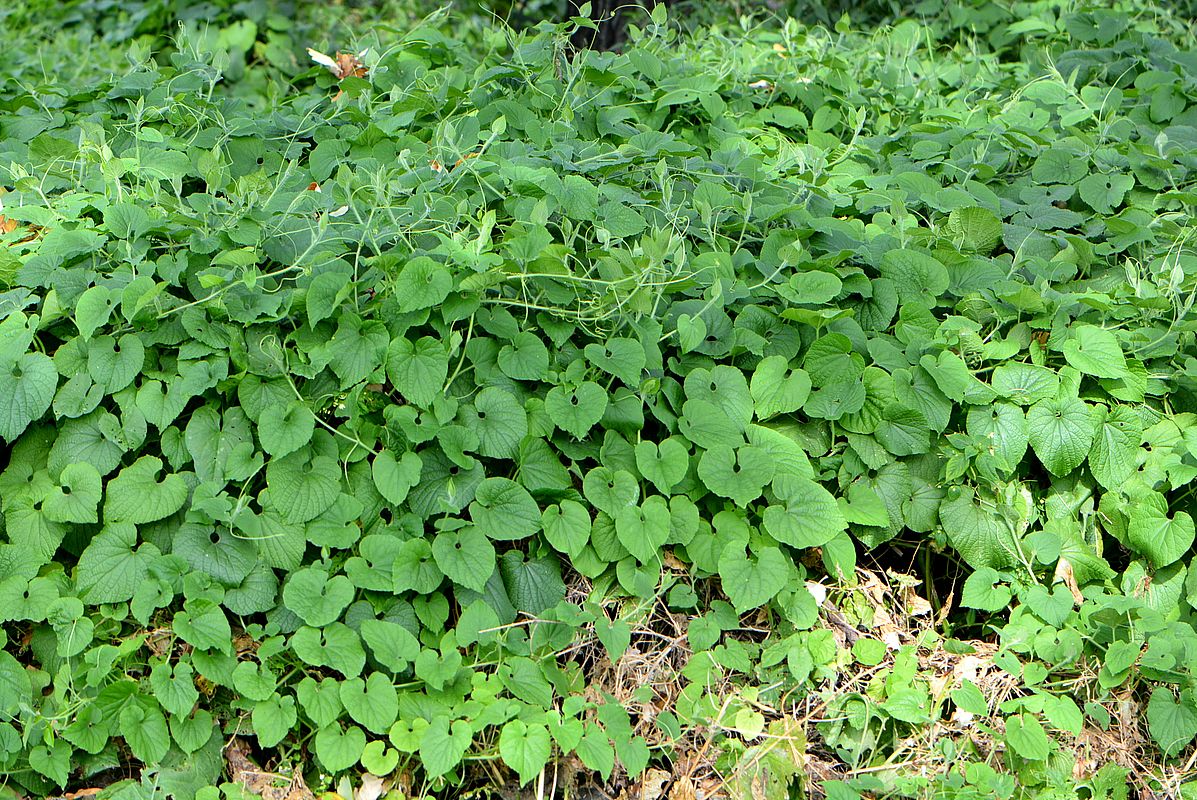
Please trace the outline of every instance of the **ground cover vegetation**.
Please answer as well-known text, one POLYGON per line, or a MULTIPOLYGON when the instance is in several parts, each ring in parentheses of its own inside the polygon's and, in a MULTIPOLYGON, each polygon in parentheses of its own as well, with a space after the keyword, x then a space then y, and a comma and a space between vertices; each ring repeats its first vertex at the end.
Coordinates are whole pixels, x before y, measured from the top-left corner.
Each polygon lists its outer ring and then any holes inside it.
POLYGON ((632 23, 616 53, 571 48, 581 18, 516 30, 474 14, 409 8, 96 3, 14 4, 0 13, 9 50, 0 87, 0 794, 37 797, 98 787, 111 798, 376 797, 694 797, 1191 798, 1197 750, 1197 571, 1190 570, 1197 463, 1197 257, 1191 245, 1197 149, 1197 51, 1187 22, 1148 3, 926 3, 926 15, 867 28, 733 17, 687 32, 659 10, 632 23))

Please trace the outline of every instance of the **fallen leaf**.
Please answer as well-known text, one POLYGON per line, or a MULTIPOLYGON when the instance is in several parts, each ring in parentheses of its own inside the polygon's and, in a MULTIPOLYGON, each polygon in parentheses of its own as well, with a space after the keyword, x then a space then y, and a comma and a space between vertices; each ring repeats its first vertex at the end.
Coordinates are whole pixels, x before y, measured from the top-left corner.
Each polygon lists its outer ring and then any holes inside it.
POLYGON ((640 800, 658 800, 664 796, 664 788, 670 780, 670 773, 660 769, 649 769, 642 778, 639 796, 640 800))
POLYGON ((1063 582, 1071 594, 1077 606, 1083 605, 1084 597, 1081 592, 1070 561, 1065 558, 1060 558, 1057 562, 1054 573, 1054 582, 1063 582))
POLYGON ((683 776, 675 780, 669 794, 669 800, 697 800, 697 795, 696 788, 692 780, 689 776, 683 776))
POLYGON ((361 786, 354 792, 354 800, 376 800, 384 794, 386 790, 386 783, 383 778, 366 772, 362 777, 362 781, 361 786))
POLYGON ((906 586, 903 591, 905 607, 908 615, 913 616, 924 616, 931 613, 932 607, 929 601, 918 594, 912 586, 906 586))

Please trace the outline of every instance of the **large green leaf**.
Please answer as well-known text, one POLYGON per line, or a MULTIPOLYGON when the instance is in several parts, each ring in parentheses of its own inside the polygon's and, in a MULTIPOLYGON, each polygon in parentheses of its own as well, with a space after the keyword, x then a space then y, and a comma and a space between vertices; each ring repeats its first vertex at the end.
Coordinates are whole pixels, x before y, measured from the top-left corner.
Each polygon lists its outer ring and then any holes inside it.
POLYGON ((1041 400, 1029 409, 1027 416, 1027 430, 1030 444, 1038 458, 1051 473, 1057 476, 1067 475, 1084 461, 1092 445, 1096 430, 1093 410, 1080 399, 1073 397, 1060 397, 1041 400))
POLYGON ((1176 511, 1170 519, 1168 503, 1165 497, 1157 492, 1147 492, 1134 498, 1129 510, 1130 518, 1126 536, 1127 544, 1137 552, 1145 556, 1156 569, 1168 566, 1183 557, 1193 545, 1195 536, 1194 520, 1186 511, 1176 511))

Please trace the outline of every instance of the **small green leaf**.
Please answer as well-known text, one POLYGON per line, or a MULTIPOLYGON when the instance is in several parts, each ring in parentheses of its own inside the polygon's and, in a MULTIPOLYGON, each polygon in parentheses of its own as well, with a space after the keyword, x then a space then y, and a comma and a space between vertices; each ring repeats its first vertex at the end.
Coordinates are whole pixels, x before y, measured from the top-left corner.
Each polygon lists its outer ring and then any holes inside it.
POLYGON ((396 279, 393 291, 401 311, 408 312, 439 305, 445 300, 453 286, 453 280, 449 270, 442 265, 425 256, 419 256, 408 261, 396 279))
POLYGON ((406 499, 410 490, 419 483, 422 467, 422 459, 413 451, 404 452, 398 460, 389 450, 384 450, 375 457, 371 466, 372 477, 378 491, 386 501, 396 507, 402 505, 406 499))
POLYGON ((1192 547, 1195 537, 1195 528, 1193 518, 1185 511, 1178 511, 1169 519, 1167 498, 1157 492, 1149 492, 1135 498, 1126 537, 1126 543, 1137 552, 1145 556, 1157 570, 1166 567, 1182 558, 1192 547))
POLYGON ((44 354, 34 352, 8 358, 0 358, 0 437, 11 443, 34 421, 40 418, 50 406, 57 388, 58 374, 53 361, 44 354))
POLYGON ((1171 757, 1177 754, 1197 737, 1197 696, 1192 689, 1185 689, 1181 691, 1178 698, 1169 686, 1157 686, 1152 692, 1147 709, 1147 719, 1152 738, 1156 741, 1166 756, 1171 757))
POLYGON ((388 347, 386 359, 386 373, 397 390, 410 402, 420 407, 429 407, 435 398, 441 394, 448 374, 449 356, 443 344, 435 338, 425 336, 414 342, 402 337, 395 338, 388 347))
POLYGON ((1026 713, 1011 716, 1006 719, 1006 743, 1019 755, 1029 760, 1044 761, 1050 756, 1050 742, 1042 726, 1036 718, 1026 713))
POLYGON ((547 541, 556 549, 575 559, 589 542, 591 530, 591 518, 585 507, 574 500, 564 499, 561 503, 548 506, 542 514, 541 524, 547 541))
POLYGON ((1087 176, 1079 182, 1078 187, 1081 198, 1096 211, 1101 214, 1112 214, 1115 208, 1121 205, 1126 195, 1135 185, 1134 177, 1123 175, 1094 173, 1087 176))
POLYGON ((670 533, 671 518, 669 509, 664 498, 655 495, 646 499, 642 505, 622 507, 615 516, 615 531, 620 542, 641 564, 658 563, 661 557, 660 549, 666 542, 670 533))
POLYGON ((521 786, 526 786, 544 769, 551 755, 551 738, 547 728, 539 724, 528 724, 517 718, 504 725, 499 738, 499 753, 505 763, 517 772, 521 786))
POLYGON ((524 487, 509 479, 496 477, 484 480, 475 492, 475 498, 469 507, 471 518, 480 533, 493 540, 511 541, 525 538, 537 532, 540 528, 541 512, 534 499, 524 487))
POLYGON ((993 251, 1001 239, 1002 229, 1001 219, 987 209, 975 206, 954 209, 948 217, 947 230, 962 252, 976 253, 986 255, 993 251))
POLYGON ((364 682, 359 676, 340 683, 340 695, 342 704, 353 720, 377 735, 386 733, 395 721, 399 711, 398 695, 392 681, 381 673, 372 672, 364 682))
POLYGON ((129 704, 120 712, 119 729, 134 756, 143 763, 149 765, 157 764, 166 754, 170 745, 170 735, 166 720, 161 711, 156 708, 140 704, 129 704))
POLYGON ((494 571, 496 564, 495 549, 486 535, 477 526, 471 526, 455 531, 441 531, 432 542, 432 551, 438 567, 452 581, 475 591, 482 592, 494 571))
POLYGON ((1001 582, 1003 578, 997 571, 990 567, 981 567, 968 576, 964 584, 960 603, 966 607, 989 612, 998 612, 1008 607, 1013 596, 1010 587, 1001 582))
POLYGON ((545 409, 554 424, 577 439, 583 439, 593 426, 599 422, 607 408, 608 396, 601 386, 591 381, 585 381, 575 387, 554 386, 545 397, 545 409))
POLYGON ((282 696, 275 692, 267 699, 256 704, 251 715, 251 722, 260 747, 274 747, 290 733, 298 721, 295 698, 290 695, 282 696))
POLYGON ((107 484, 103 518, 110 523, 129 522, 139 524, 153 522, 171 515, 183 507, 188 495, 188 487, 180 475, 166 474, 160 481, 157 476, 163 468, 163 462, 157 457, 145 455, 124 469, 107 484))
POLYGON ((429 776, 434 778, 446 774, 460 763, 472 741, 472 734, 469 724, 462 720, 454 720, 451 727, 446 717, 440 716, 434 719, 422 736, 419 748, 420 758, 429 776))
POLYGON ((1031 407, 1027 414, 1027 425, 1029 442, 1035 453, 1046 468, 1054 475, 1061 477, 1071 472, 1084 461, 1092 445, 1096 428, 1091 407, 1074 396, 1043 399, 1031 407))
POLYGON ((271 456, 284 456, 306 445, 311 439, 315 426, 315 416, 307 405, 301 401, 295 400, 285 406, 271 405, 264 409, 258 420, 258 434, 263 450, 271 456))
POLYGON ((803 369, 790 369, 788 360, 781 356, 768 356, 757 365, 751 380, 750 389, 757 418, 763 420, 781 414, 794 412, 801 408, 809 396, 811 388, 811 380, 803 369))
POLYGON ((596 367, 618 378, 627 386, 631 388, 639 387, 645 363, 645 352, 640 342, 634 339, 620 338, 611 338, 601 345, 594 343, 588 344, 584 350, 586 358, 596 367))
POLYGON ((1065 341, 1061 349, 1068 363, 1083 373, 1098 377, 1115 379, 1124 377, 1128 374, 1125 357, 1117 338, 1112 332, 1092 325, 1079 325, 1071 328, 1071 338, 1065 341))
POLYGON ((336 722, 319 730, 314 738, 315 753, 322 766, 333 774, 349 769, 358 762, 366 745, 366 735, 360 728, 351 725, 344 729, 336 722))
POLYGON ((83 461, 65 466, 60 477, 60 485, 51 490, 45 499, 43 507, 46 518, 54 522, 67 523, 94 523, 98 521, 97 507, 102 496, 102 481, 98 471, 90 464, 83 461))
POLYGON ((350 580, 343 575, 329 576, 327 572, 315 567, 308 567, 292 573, 283 589, 283 599, 286 607, 311 627, 320 628, 338 620, 345 609, 353 600, 355 590, 350 580))
POLYGON ((765 604, 780 592, 788 580, 793 568, 786 556, 777 547, 763 547, 753 555, 746 555, 743 545, 733 542, 727 546, 720 557, 718 570, 723 588, 738 613, 742 613, 765 604))

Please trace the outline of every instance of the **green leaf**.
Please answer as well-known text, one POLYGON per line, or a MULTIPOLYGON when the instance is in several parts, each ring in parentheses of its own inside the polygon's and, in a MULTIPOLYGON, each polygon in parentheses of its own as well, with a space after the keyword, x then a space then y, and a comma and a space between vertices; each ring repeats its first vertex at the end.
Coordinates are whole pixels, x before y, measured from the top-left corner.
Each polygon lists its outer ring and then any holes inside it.
POLYGON ((1065 341, 1061 349, 1068 363, 1083 373, 1098 377, 1115 379, 1124 377, 1128 374, 1125 358, 1117 338, 1112 332, 1092 325, 1078 325, 1071 328, 1071 338, 1065 341))
POLYGON ((449 355, 442 343, 433 337, 425 336, 414 342, 402 337, 394 338, 388 348, 386 358, 386 373, 397 390, 410 402, 425 409, 442 393, 448 374, 449 355))
POLYGON ((528 724, 517 718, 504 725, 499 738, 499 752, 504 762, 518 773, 520 786, 526 786, 544 769, 548 762, 552 751, 550 734, 546 726, 539 724, 528 724))
POLYGON ((1139 416, 1132 408, 1125 406, 1115 406, 1107 412, 1103 409, 1099 412, 1097 427, 1088 459, 1091 472, 1100 485, 1111 490, 1118 488, 1128 479, 1137 468, 1143 431, 1143 426, 1139 416))
POLYGON ((1147 709, 1147 720, 1151 735, 1167 757, 1175 756, 1197 737, 1197 696, 1192 689, 1183 689, 1178 697, 1173 693, 1173 689, 1167 686, 1157 686, 1152 692, 1147 709))
POLYGON ((1042 726, 1036 718, 1025 713, 1007 717, 1005 738, 1007 745, 1023 758, 1035 761, 1045 761, 1051 753, 1050 742, 1042 726))
POLYGON ((175 474, 165 474, 160 481, 157 476, 163 468, 163 462, 157 457, 145 455, 124 469, 107 484, 103 518, 110 523, 130 522, 137 524, 149 523, 169 516, 179 510, 187 500, 188 488, 182 476, 175 474))
POLYGON ((471 526, 455 531, 441 531, 432 542, 432 551, 438 567, 448 577, 456 583, 478 592, 482 592, 495 569, 496 563, 495 549, 486 535, 477 526, 471 526))
POLYGON ((658 443, 647 440, 639 441, 635 447, 636 468, 644 478, 652 483, 663 494, 668 495, 671 491, 685 476, 689 467, 689 453, 684 441, 678 438, 671 437, 658 443))
POLYGON ((879 268, 881 276, 892 281, 902 303, 919 303, 934 305, 935 300, 947 290, 949 282, 948 274, 943 264, 932 256, 913 250, 897 249, 887 251, 881 260, 879 268))
POLYGON ((738 613, 742 613, 765 604, 780 592, 787 582, 794 568, 780 549, 773 547, 762 547, 753 555, 746 555, 742 544, 733 542, 724 549, 719 559, 718 571, 723 589, 738 613))
POLYGON ((630 472, 623 470, 613 470, 607 467, 596 467, 588 472, 583 480, 583 492, 587 500, 597 508, 613 518, 624 508, 633 505, 637 502, 640 492, 635 478, 630 472))
POLYGON ((472 743, 472 734, 469 724, 462 720, 454 720, 451 727, 446 717, 438 716, 432 722, 422 736, 419 749, 420 758, 429 777, 435 778, 447 773, 459 764, 472 743))
POLYGON ((360 629, 361 638, 365 641, 374 657, 381 665, 395 673, 402 672, 415 660, 420 651, 419 642, 412 633, 400 624, 383 620, 367 619, 362 622, 360 629))
POLYGON ((821 547, 849 527, 834 497, 819 484, 807 479, 795 479, 788 482, 784 500, 786 506, 772 505, 765 509, 762 519, 765 528, 772 537, 780 542, 796 548, 808 548, 821 547))
POLYGON ((565 597, 565 587, 558 562, 552 558, 527 558, 517 550, 510 550, 503 553, 499 562, 502 581, 511 603, 516 610, 535 615, 557 605, 565 597))
POLYGON ((608 407, 608 396, 601 386, 591 381, 585 381, 574 387, 553 386, 545 397, 545 409, 554 424, 577 439, 582 439, 602 417, 608 407))
POLYGON ((990 406, 970 408, 966 420, 967 431, 971 435, 983 438, 991 449, 993 454, 1002 460, 1008 472, 1012 470, 1022 461, 1029 443, 1025 414, 1021 409, 1011 403, 997 402, 990 406))
POLYGON ((1087 175, 1087 160, 1076 153, 1067 150, 1055 148, 1048 148, 1039 155, 1032 166, 1032 177, 1035 182, 1042 184, 1075 184, 1087 175))
POLYGON ((1168 566, 1182 558, 1192 547, 1195 537, 1194 521, 1188 513, 1179 510, 1169 519, 1167 498, 1157 492, 1147 492, 1134 498, 1125 542, 1133 549, 1147 558, 1157 570, 1168 566))
POLYGON ((305 626, 298 629, 291 639, 291 646, 297 656, 306 663, 316 667, 325 666, 330 667, 339 671, 348 678, 355 677, 360 674, 365 662, 365 654, 361 647, 359 636, 350 628, 341 622, 336 622, 321 629, 317 629, 305 626))
POLYGON ((574 500, 564 499, 561 503, 548 506, 542 514, 541 523, 546 539, 555 549, 573 558, 578 557, 590 540, 591 526, 591 518, 585 507, 574 500))
POLYGON ((1029 364, 1015 362, 1001 364, 994 370, 991 380, 992 388, 1000 395, 1019 405, 1030 405, 1056 396, 1059 390, 1059 379, 1055 373, 1043 367, 1029 364))
POLYGON ((287 522, 304 523, 313 520, 332 506, 340 492, 341 471, 338 462, 327 456, 317 454, 306 448, 280 458, 276 457, 270 460, 266 468, 266 480, 272 502, 282 513, 287 522))
POLYGON ((122 335, 118 340, 110 336, 102 336, 95 339, 88 346, 87 370, 97 385, 103 386, 108 393, 114 393, 130 385, 143 368, 145 359, 145 348, 139 336, 130 333, 122 335))
POLYGON ((381 673, 372 672, 365 681, 356 677, 340 683, 340 695, 342 704, 353 720, 373 733, 382 734, 386 733, 397 718, 399 711, 398 695, 392 682, 381 673))
POLYGON ((478 453, 486 457, 510 459, 516 456, 521 442, 528 433, 527 416, 522 405, 510 391, 496 387, 486 387, 475 396, 472 409, 464 408, 459 418, 464 425, 478 436, 478 453))
POLYGON ((425 256, 419 256, 408 261, 396 279, 393 291, 401 311, 408 312, 439 305, 445 300, 453 286, 453 280, 449 271, 442 265, 425 256))
POLYGON ((11 443, 34 421, 38 419, 49 409, 57 387, 58 373, 52 360, 42 353, 26 353, 10 358, 0 358, 0 437, 11 443))
POLYGON ((611 338, 601 345, 594 343, 588 344, 584 350, 586 358, 596 367, 618 378, 629 388, 638 388, 646 361, 644 349, 640 342, 634 339, 620 338, 611 338))
POLYGON ((989 612, 998 612, 1008 607, 1013 596, 1010 588, 1001 582, 1003 578, 997 571, 990 567, 981 567, 968 576, 964 584, 960 603, 966 607, 989 612))
POLYGON ((92 604, 115 603, 129 600, 148 577, 150 567, 160 555, 158 548, 148 542, 137 546, 137 529, 131 523, 114 523, 105 526, 90 542, 80 557, 76 572, 76 579, 82 598, 92 604))
POLYGON ((801 369, 790 369, 788 360, 782 356, 769 356, 759 362, 751 379, 750 390, 757 418, 763 420, 782 414, 794 412, 801 408, 809 396, 812 384, 806 372, 801 369))
POLYGON ((379 739, 367 743, 364 749, 360 760, 363 767, 370 773, 374 775, 388 775, 395 771, 399 761, 399 752, 391 748, 387 748, 385 743, 379 739))
POLYGON ((295 400, 285 406, 271 405, 264 409, 258 420, 258 433, 262 448, 269 455, 278 457, 287 455, 304 446, 310 441, 315 427, 315 416, 307 405, 303 401, 295 400))
POLYGON ((1027 412, 1027 426, 1029 442, 1037 457, 1052 474, 1061 477, 1068 474, 1084 461, 1092 445, 1095 433, 1095 427, 1092 409, 1080 399, 1073 397, 1057 397, 1039 401, 1027 412))
POLYGON ((740 507, 744 507, 760 496, 765 485, 773 478, 775 466, 766 449, 747 444, 735 450, 725 445, 717 445, 704 452, 698 464, 698 474, 712 492, 732 500, 740 507))
POLYGON ((62 471, 59 481, 60 485, 51 490, 45 499, 43 507, 46 518, 54 522, 65 523, 94 523, 98 521, 98 505, 102 495, 102 481, 98 471, 90 463, 80 462, 66 466, 62 471))
POLYGON ((510 479, 494 477, 484 480, 475 492, 475 498, 469 507, 471 518, 478 531, 492 540, 511 541, 522 539, 535 534, 540 528, 541 512, 535 501, 525 488, 510 479))
POLYGON ((514 380, 541 381, 547 376, 549 364, 549 352, 542 341, 535 333, 524 331, 517 334, 500 349, 497 358, 498 367, 506 376, 514 380))
POLYGON ((323 272, 314 276, 307 289, 305 301, 308 324, 313 328, 323 320, 329 318, 339 304, 345 300, 349 293, 351 276, 343 272, 323 272))
POLYGON ((179 662, 172 667, 169 663, 159 663, 152 668, 149 678, 150 685, 154 692, 155 699, 171 714, 181 716, 189 714, 199 697, 198 691, 195 687, 195 676, 191 665, 186 662, 179 662))
POLYGON ((954 209, 949 216, 947 226, 948 232, 962 252, 976 253, 987 256, 1001 240, 1002 226, 1000 219, 988 209, 973 206, 954 209))
POLYGON ((423 462, 416 453, 411 451, 405 452, 398 460, 389 450, 384 450, 374 457, 371 467, 374 483, 380 495, 390 504, 397 507, 404 503, 410 490, 419 483, 423 462))
POLYGON ((343 575, 330 576, 327 572, 315 567, 308 567, 292 573, 283 588, 283 599, 285 606, 309 626, 319 628, 336 621, 353 600, 355 590, 350 580, 343 575))
POLYGON ((1082 200, 1100 214, 1112 214, 1115 208, 1121 205, 1126 195, 1135 185, 1135 178, 1125 175, 1103 174, 1093 173, 1079 181, 1078 188, 1082 200))
POLYGON ((281 696, 276 692, 264 701, 259 702, 254 706, 251 717, 251 722, 260 747, 273 747, 280 743, 291 731, 298 721, 295 698, 291 695, 281 696))
POLYGON ((115 305, 115 301, 111 296, 110 290, 105 286, 93 286, 88 289, 79 297, 75 307, 75 322, 82 339, 87 340, 91 338, 97 329, 107 324, 112 311, 115 305))
POLYGON ((166 720, 161 711, 154 707, 139 703, 128 704, 120 713, 119 729, 133 755, 140 761, 147 765, 156 765, 166 754, 170 745, 170 735, 166 720))
POLYGON ((351 725, 344 729, 336 722, 319 730, 314 739, 315 753, 322 766, 331 773, 337 773, 348 769, 357 763, 366 745, 366 735, 360 728, 351 725))
POLYGON ((443 574, 435 562, 431 546, 428 542, 422 539, 412 539, 402 543, 401 547, 392 564, 392 591, 399 593, 407 591, 414 591, 420 594, 424 594, 434 591, 443 581, 443 574))
POLYGON ((576 752, 584 766, 599 773, 605 781, 609 779, 614 769, 615 759, 615 752, 607 735, 596 725, 587 725, 586 731, 577 746, 576 752))
POLYGON ((186 601, 183 610, 175 614, 173 625, 175 632, 186 642, 196 648, 203 650, 217 650, 229 654, 232 650, 232 633, 227 618, 219 605, 207 598, 202 597, 186 601))
POLYGON ((993 502, 979 503, 972 489, 953 487, 947 499, 941 503, 939 510, 940 521, 952 545, 974 570, 990 567, 996 569, 1011 566, 1017 563, 1018 544, 1007 515, 1000 513, 993 502))
POLYGON ((670 511, 663 497, 655 495, 648 498, 639 507, 629 506, 620 509, 614 519, 616 534, 621 544, 642 564, 658 563, 661 557, 660 550, 669 537, 671 521, 670 511))

